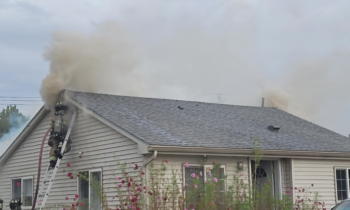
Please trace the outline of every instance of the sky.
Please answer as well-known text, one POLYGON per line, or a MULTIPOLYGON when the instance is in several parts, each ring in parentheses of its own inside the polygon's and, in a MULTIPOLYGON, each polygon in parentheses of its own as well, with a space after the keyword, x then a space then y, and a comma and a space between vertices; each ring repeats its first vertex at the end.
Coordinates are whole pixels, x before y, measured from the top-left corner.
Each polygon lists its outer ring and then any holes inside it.
MULTIPOLYGON (((21 97, 40 97, 40 89, 43 81, 49 73, 56 59, 43 56, 48 52, 56 52, 53 43, 59 39, 72 39, 66 34, 60 35, 56 32, 69 32, 81 37, 88 43, 92 35, 101 36, 101 27, 111 22, 127 34, 127 39, 137 51, 136 59, 141 63, 130 67, 131 74, 123 75, 122 79, 129 82, 96 91, 116 94, 191 100, 241 105, 260 106, 262 97, 271 97, 283 106, 287 104, 287 111, 346 136, 350 134, 348 126, 350 122, 350 99, 347 93, 350 72, 347 68, 350 48, 350 26, 347 22, 350 18, 350 1, 303 0, 230 0, 170 0, 166 1, 154 0, 133 0, 105 1, 79 0, 73 1, 59 0, 1 0, 0 7, 0 96, 21 97), (134 93, 120 87, 128 85, 149 91, 134 93)), ((25 115, 34 116, 43 103, 40 98, 31 98, 36 102, 10 102, 36 105, 17 105, 25 115)), ((14 139, 13 134, 9 139, 0 141, 0 155, 14 139)), ((9 102, 0 97, 0 109, 4 108, 9 102)), ((90 49, 80 49, 81 54, 90 49)), ((61 40, 62 45, 69 43, 61 40)), ((120 56, 124 52, 116 51, 120 56)))

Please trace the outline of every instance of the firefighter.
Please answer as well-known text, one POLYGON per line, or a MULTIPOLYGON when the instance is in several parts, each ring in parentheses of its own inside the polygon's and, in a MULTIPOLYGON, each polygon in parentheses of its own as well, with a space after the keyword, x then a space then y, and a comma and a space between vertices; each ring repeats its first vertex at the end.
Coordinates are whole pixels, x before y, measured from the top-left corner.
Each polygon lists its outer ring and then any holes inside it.
MULTIPOLYGON (((50 168, 54 168, 56 164, 58 158, 62 159, 61 151, 61 147, 59 147, 59 145, 62 141, 62 146, 68 129, 68 122, 70 118, 70 115, 68 111, 68 107, 67 106, 62 104, 62 102, 60 102, 56 104, 55 108, 55 112, 51 119, 51 128, 52 126, 49 142, 48 140, 48 145, 51 146, 50 153, 49 152, 50 168)), ((66 153, 70 151, 71 147, 71 140, 69 139, 66 145, 64 153, 66 153)))

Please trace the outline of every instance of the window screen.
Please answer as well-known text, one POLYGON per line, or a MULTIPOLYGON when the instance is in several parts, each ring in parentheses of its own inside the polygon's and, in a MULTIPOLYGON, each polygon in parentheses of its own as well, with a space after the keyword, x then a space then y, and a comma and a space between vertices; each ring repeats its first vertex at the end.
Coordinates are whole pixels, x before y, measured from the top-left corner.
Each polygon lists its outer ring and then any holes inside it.
POLYGON ((347 183, 346 170, 344 169, 338 169, 337 171, 336 169, 336 173, 337 189, 337 196, 338 200, 345 200, 347 197, 347 183))
MULTIPOLYGON (((204 184, 204 167, 198 166, 191 166, 185 168, 185 186, 186 184, 185 191, 189 193, 190 193, 191 190, 189 189, 193 189, 194 184, 193 180, 196 180, 198 175, 199 180, 202 185, 204 184), (195 174, 194 178, 190 175, 195 174), (202 176, 199 174, 202 173, 202 176)), ((192 200, 191 198, 187 204, 188 209, 189 208, 191 204, 195 204, 200 196, 200 192, 196 193, 198 194, 193 195, 192 200)))
POLYGON ((80 175, 79 182, 79 195, 81 200, 82 200, 84 204, 81 208, 80 206, 80 210, 88 210, 89 208, 89 172, 80 172, 79 175, 80 175))
POLYGON ((21 198, 21 188, 22 182, 21 184, 21 179, 15 179, 13 180, 12 181, 12 198, 15 199, 21 198))
POLYGON ((101 175, 101 171, 97 171, 95 172, 91 172, 90 175, 90 180, 91 184, 90 189, 90 198, 91 208, 95 210, 101 210, 101 202, 100 198, 101 190, 101 179, 102 179, 101 175))
POLYGON ((22 180, 23 186, 23 195, 22 202, 24 206, 32 206, 33 194, 33 180, 31 179, 24 179, 22 180))

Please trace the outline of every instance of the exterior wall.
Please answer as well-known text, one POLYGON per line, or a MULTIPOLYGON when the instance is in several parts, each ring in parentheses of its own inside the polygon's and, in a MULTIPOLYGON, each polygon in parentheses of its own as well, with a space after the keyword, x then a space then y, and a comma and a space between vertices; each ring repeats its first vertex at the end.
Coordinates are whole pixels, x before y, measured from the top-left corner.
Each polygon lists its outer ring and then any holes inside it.
MULTIPOLYGON (((85 171, 93 169, 102 169, 103 190, 106 194, 110 205, 114 205, 112 197, 115 195, 115 177, 121 174, 119 170, 114 171, 118 159, 121 162, 134 162, 142 166, 143 156, 137 153, 137 144, 94 118, 86 115, 81 111, 79 111, 71 136, 72 142, 72 148, 70 152, 65 155, 61 162, 60 168, 57 174, 46 206, 49 207, 56 204, 66 204, 70 205, 74 202, 72 200, 66 201, 65 197, 73 198, 77 191, 77 178, 71 179, 66 175, 69 172, 85 171), (82 158, 79 158, 79 151, 84 152, 82 158), (68 162, 72 167, 67 167, 68 162)), ((34 177, 34 189, 36 184, 36 177, 38 165, 38 153, 40 150, 40 145, 45 132, 49 127, 51 115, 48 114, 38 125, 16 150, 0 169, 0 196, 7 204, 11 199, 11 179, 32 176, 34 177)), ((42 180, 49 162, 48 157, 50 147, 48 146, 46 141, 44 148, 41 175, 42 180)))
MULTIPOLYGON (((329 209, 333 207, 336 203, 336 198, 335 185, 336 187, 335 178, 335 174, 334 167, 341 167, 350 168, 350 160, 321 160, 299 159, 293 159, 293 187, 303 188, 308 187, 312 184, 315 186, 310 189, 314 192, 319 192, 319 200, 326 203, 326 208, 329 209)), ((295 193, 294 197, 297 195, 295 193)))

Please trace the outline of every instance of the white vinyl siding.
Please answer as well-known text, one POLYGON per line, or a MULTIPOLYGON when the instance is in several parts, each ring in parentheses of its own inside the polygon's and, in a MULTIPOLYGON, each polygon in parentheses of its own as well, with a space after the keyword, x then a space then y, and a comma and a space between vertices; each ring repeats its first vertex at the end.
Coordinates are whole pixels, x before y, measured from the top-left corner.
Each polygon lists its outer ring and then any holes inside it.
MULTIPOLYGON (((106 193, 109 204, 115 206, 117 201, 112 199, 115 194, 114 184, 115 176, 120 176, 120 170, 114 171, 117 161, 130 163, 135 161, 141 168, 143 160, 143 156, 137 153, 137 144, 121 134, 92 117, 84 113, 80 110, 77 117, 75 125, 72 132, 72 148, 70 152, 65 155, 61 162, 60 168, 57 174, 47 202, 47 206, 59 204, 71 205, 73 196, 77 193, 77 180, 67 177, 68 172, 74 173, 80 171, 84 171, 101 168, 103 172, 102 181, 102 185, 103 189, 106 193), (79 152, 83 152, 82 158, 79 158, 79 152), (67 163, 70 163, 71 167, 67 167, 67 163), (69 196, 70 200, 64 198, 69 196)), ((35 193, 36 181, 36 177, 38 166, 38 156, 42 139, 45 133, 49 127, 51 115, 48 113, 26 138, 23 142, 13 153, 5 163, 1 166, 0 173, 0 185, 1 183, 0 197, 6 202, 11 201, 11 180, 17 178, 19 174, 24 177, 34 175, 33 186, 35 193)), ((49 147, 46 140, 43 153, 41 175, 42 180, 49 162, 49 147)))
POLYGON ((310 189, 314 192, 318 192, 320 197, 319 200, 326 203, 326 208, 329 209, 333 207, 337 203, 336 188, 336 169, 346 168, 350 168, 350 160, 323 160, 301 159, 293 159, 293 187, 307 187, 312 184, 315 186, 310 189))

